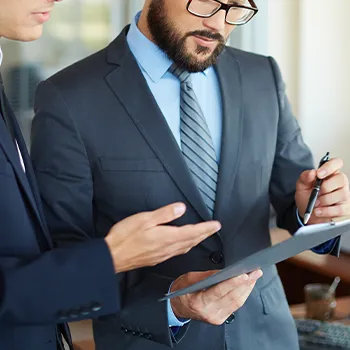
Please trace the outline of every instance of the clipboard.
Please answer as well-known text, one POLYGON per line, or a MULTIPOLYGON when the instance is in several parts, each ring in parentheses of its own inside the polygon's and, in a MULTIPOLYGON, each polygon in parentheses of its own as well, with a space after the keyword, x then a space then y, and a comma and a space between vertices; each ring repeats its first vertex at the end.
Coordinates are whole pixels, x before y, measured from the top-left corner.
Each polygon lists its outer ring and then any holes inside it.
POLYGON ((301 227, 290 239, 257 252, 241 260, 236 262, 222 270, 211 276, 186 288, 167 294, 160 301, 164 301, 176 297, 200 291, 200 290, 207 289, 219 283, 242 274, 249 273, 257 269, 263 269, 290 258, 304 251, 309 250, 315 247, 350 231, 350 220, 344 220, 344 221, 313 225, 301 227))

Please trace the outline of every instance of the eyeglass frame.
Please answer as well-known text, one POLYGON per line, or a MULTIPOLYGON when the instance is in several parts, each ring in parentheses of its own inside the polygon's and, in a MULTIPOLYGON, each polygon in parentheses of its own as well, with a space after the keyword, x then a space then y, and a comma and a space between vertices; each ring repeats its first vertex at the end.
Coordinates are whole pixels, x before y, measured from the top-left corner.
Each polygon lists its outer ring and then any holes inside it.
POLYGON ((225 22, 230 25, 240 26, 248 23, 257 14, 259 10, 254 1, 255 0, 248 0, 252 7, 236 4, 225 4, 218 0, 210 0, 216 2, 221 5, 220 7, 211 14, 209 15, 202 15, 195 13, 191 12, 189 8, 190 8, 191 3, 195 0, 188 0, 187 6, 186 8, 189 13, 195 16, 202 18, 209 18, 213 16, 219 12, 221 10, 225 10, 226 14, 225 18, 225 22), (228 22, 227 18, 228 14, 231 9, 232 8, 241 8, 251 10, 253 10, 254 13, 248 21, 243 23, 237 24, 235 24, 228 22))

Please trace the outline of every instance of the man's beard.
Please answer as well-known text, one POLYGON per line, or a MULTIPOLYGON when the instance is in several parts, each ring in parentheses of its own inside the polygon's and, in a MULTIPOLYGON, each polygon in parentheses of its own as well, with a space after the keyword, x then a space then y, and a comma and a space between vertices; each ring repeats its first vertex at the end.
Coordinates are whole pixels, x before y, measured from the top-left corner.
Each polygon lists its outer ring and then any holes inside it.
MULTIPOLYGON (((171 23, 164 8, 163 1, 153 0, 150 5, 147 18, 148 26, 152 36, 156 43, 167 55, 174 62, 181 68, 186 70, 191 73, 200 72, 205 70, 216 63, 218 57, 225 47, 225 40, 222 35, 206 30, 200 30, 188 33, 183 38, 176 30, 175 25, 171 23), (186 39, 194 35, 219 41, 218 45, 210 56, 204 60, 200 60, 186 50, 186 39)), ((209 53, 210 49, 206 47, 198 45, 196 51, 196 55, 204 55, 209 53)))

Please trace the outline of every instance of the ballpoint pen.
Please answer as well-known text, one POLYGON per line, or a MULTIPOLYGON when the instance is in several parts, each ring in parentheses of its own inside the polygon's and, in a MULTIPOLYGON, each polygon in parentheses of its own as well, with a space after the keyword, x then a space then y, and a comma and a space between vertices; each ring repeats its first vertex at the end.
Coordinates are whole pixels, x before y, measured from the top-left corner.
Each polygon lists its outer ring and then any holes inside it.
MULTIPOLYGON (((304 216, 304 224, 306 225, 310 218, 320 191, 323 180, 318 178, 317 178, 310 196, 309 200, 304 216)), ((330 154, 328 151, 327 153, 321 160, 319 164, 319 168, 327 162, 328 162, 330 158, 330 154)))

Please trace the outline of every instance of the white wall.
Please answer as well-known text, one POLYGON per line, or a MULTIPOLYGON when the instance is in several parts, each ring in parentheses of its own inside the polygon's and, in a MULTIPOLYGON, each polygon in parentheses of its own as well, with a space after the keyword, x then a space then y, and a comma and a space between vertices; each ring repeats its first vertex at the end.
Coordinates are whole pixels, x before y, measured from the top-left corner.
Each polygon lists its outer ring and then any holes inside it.
POLYGON ((350 41, 348 37, 350 30, 350 22, 347 15, 350 11, 350 0, 339 0, 331 6, 328 0, 269 0, 269 16, 268 20, 269 32, 269 54, 275 56, 280 65, 288 88, 289 96, 302 128, 305 140, 311 148, 317 162, 329 149, 333 156, 341 157, 346 161, 345 172, 350 176, 350 114, 350 100, 347 92, 350 81, 350 41))
POLYGON ((299 40, 300 33, 299 14, 299 0, 268 0, 268 15, 265 19, 265 25, 268 29, 268 53, 276 59, 283 73, 283 76, 287 84, 287 90, 288 96, 293 106, 293 110, 297 117, 299 113, 298 95, 299 95, 299 40))
POLYGON ((349 38, 350 28, 350 22, 348 18, 350 11, 350 0, 338 0, 330 5, 328 0, 301 0, 300 15, 302 34, 300 38, 300 71, 299 98, 301 125, 306 139, 318 159, 329 149, 333 156, 342 157, 345 161, 345 171, 350 177, 350 100, 348 92, 350 83, 350 42, 349 38))

